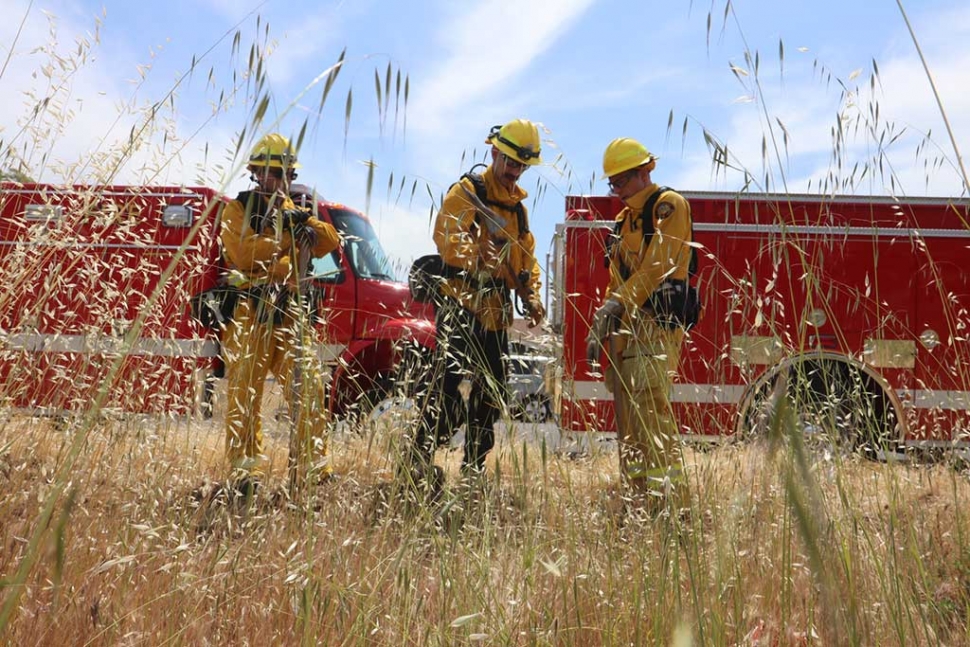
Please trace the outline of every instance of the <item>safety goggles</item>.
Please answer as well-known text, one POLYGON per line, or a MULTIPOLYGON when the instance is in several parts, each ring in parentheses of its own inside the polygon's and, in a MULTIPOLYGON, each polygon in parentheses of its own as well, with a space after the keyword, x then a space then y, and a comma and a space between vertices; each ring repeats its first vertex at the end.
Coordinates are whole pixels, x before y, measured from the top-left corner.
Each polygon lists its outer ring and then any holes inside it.
POLYGON ((261 175, 275 179, 280 180, 286 177, 291 180, 296 179, 297 173, 293 170, 286 171, 279 167, 268 167, 257 172, 257 175, 261 175))
POLYGON ((538 151, 534 151, 530 148, 524 148, 512 142, 500 134, 501 126, 493 126, 490 132, 489 139, 497 141, 507 146, 513 150, 519 159, 526 163, 518 162, 523 165, 527 165, 528 161, 534 158, 539 158, 541 153, 538 151))
POLYGON ((637 167, 621 173, 608 179, 608 186, 615 191, 621 189, 629 183, 637 174, 639 167, 637 167))
POLYGON ((519 161, 507 154, 502 153, 506 167, 512 170, 518 171, 527 168, 528 165, 524 163, 519 161))

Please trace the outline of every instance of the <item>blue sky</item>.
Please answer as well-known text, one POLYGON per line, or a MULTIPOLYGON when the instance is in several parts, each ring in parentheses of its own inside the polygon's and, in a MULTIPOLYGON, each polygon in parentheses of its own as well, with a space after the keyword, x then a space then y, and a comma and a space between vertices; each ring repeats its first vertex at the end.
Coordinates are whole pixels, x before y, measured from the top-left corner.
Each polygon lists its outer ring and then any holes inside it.
MULTIPOLYGON (((21 159, 34 176, 47 181, 202 183, 233 193, 248 186, 233 144, 254 110, 253 88, 242 80, 251 43, 262 42, 271 102, 260 130, 295 134, 307 122, 301 178, 330 199, 365 209, 369 160, 375 165, 369 212, 387 249, 403 263, 433 248, 428 224, 434 203, 460 173, 485 154, 484 137, 490 126, 521 116, 543 124, 545 164, 522 177, 541 260, 548 248, 567 193, 605 193, 600 169, 603 148, 616 136, 637 137, 662 158, 654 177, 663 184, 690 190, 736 190, 745 184, 744 174, 712 165, 712 140, 727 148, 733 168, 745 168, 754 179, 751 190, 819 191, 826 178, 856 178, 844 193, 965 195, 954 149, 897 2, 886 0, 735 0, 726 14, 724 0, 667 2, 622 0, 336 1, 171 0, 161 3, 71 0, 0 0, 6 22, 0 25, 0 83, 5 99, 0 109, 0 138, 6 159, 21 159), (375 69, 382 80, 389 64, 409 80, 408 104, 382 121, 376 108, 375 69), (346 61, 322 111, 318 111, 322 84, 311 85, 347 49, 346 61), (128 135, 145 121, 145 107, 162 104, 135 150, 127 148, 128 135), (845 131, 838 165, 833 158, 833 128, 845 131), (344 132, 347 93, 353 93, 352 119, 344 132), (39 99, 50 97, 41 117, 31 117, 39 99), (881 161, 882 174, 860 171, 881 161)), ((970 65, 970 5, 964 0, 902 1, 931 71, 960 151, 970 148, 970 93, 963 91, 970 65)))

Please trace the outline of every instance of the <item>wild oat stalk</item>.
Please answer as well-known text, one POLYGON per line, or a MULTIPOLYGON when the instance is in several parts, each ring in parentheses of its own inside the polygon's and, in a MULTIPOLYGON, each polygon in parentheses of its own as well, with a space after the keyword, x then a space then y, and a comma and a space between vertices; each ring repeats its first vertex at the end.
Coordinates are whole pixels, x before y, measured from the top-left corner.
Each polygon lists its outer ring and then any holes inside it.
MULTIPOLYGON (((0 607, 0 633, 7 628, 16 610, 28 578, 40 559, 44 539, 51 529, 50 521, 63 493, 76 478, 81 455, 121 372, 153 311, 183 258, 203 229, 211 225, 217 203, 211 203, 193 224, 184 241, 157 275, 154 290, 144 296, 144 303, 124 335, 119 351, 104 373, 92 400, 87 406, 57 469, 28 539, 25 550, 16 571, 4 584, 6 594, 0 607)), ((157 122, 163 109, 175 106, 175 91, 184 80, 192 75, 200 61, 211 53, 232 32, 227 32, 202 57, 193 59, 188 71, 180 77, 164 97, 142 111, 140 122, 133 126, 126 141, 116 149, 106 153, 99 168, 101 182, 109 182, 123 165, 157 130, 157 122)), ((68 78, 51 84, 49 98, 35 103, 43 108, 36 110, 24 120, 22 130, 5 143, 7 156, 15 155, 13 145, 38 128, 45 128, 53 116, 58 129, 64 129, 72 116, 68 113, 53 112, 60 104, 49 99, 56 98, 66 86, 68 78)), ((262 90, 265 86, 264 54, 255 44, 250 53, 250 67, 243 77, 255 93, 255 109, 251 115, 251 127, 255 130, 264 120, 271 96, 262 90)), ((321 108, 336 79, 344 58, 343 53, 337 64, 323 71, 305 87, 271 125, 275 128, 287 112, 293 109, 304 95, 320 83, 324 85, 320 104, 321 108)), ((61 520, 55 527, 59 549, 55 575, 59 579, 63 570, 63 529, 73 507, 70 503, 63 508, 61 520)), ((30 146, 50 139, 38 137, 22 145, 27 154, 21 157, 21 166, 28 164, 30 146)), ((226 105, 235 98, 241 84, 237 84, 229 93, 220 95, 220 105, 226 105)), ((69 65, 61 65, 68 75, 76 72, 84 62, 68 61, 69 65)), ((243 145, 247 129, 243 128, 236 146, 236 159, 243 145)), ((78 167, 53 167, 71 178, 78 167)), ((53 32, 48 52, 51 57, 57 57, 53 32)), ((147 168, 146 183, 153 182, 157 172, 147 168)), ((351 118, 348 91, 345 133, 351 118)), ((174 136, 164 129, 163 142, 174 140, 174 136)), ((232 43, 234 53, 240 42, 237 31, 232 43)), ((305 123, 297 139, 298 144, 302 143, 306 127, 305 123)), ((33 267, 43 266, 47 260, 40 258, 33 267)), ((78 214, 91 216, 85 207, 78 214)), ((43 154, 43 167, 51 160, 43 154)), ((4 292, 3 299, 10 297, 14 292, 4 292)), ((243 163, 239 161, 233 170, 237 172, 243 163)), ((168 157, 159 168, 169 163, 168 157)), ((93 156, 83 163, 89 164, 93 156)))

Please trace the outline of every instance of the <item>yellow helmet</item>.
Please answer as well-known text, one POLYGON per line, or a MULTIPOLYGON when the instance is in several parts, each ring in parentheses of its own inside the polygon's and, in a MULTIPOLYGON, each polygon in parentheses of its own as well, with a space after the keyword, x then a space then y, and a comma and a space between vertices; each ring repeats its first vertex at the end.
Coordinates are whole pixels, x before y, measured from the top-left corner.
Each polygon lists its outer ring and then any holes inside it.
POLYGON ((255 168, 280 168, 286 170, 296 169, 301 166, 297 160, 296 152, 290 146, 289 139, 277 133, 272 133, 263 137, 254 147, 249 157, 249 162, 248 166, 251 170, 255 168))
POLYGON ((541 143, 537 126, 528 120, 516 119, 502 126, 493 126, 485 142, 491 144, 510 157, 523 164, 531 166, 541 163, 540 153, 541 143))
POLYGON ((657 158, 641 143, 631 138, 616 138, 608 145, 603 155, 603 166, 604 174, 602 179, 607 179, 628 170, 647 164, 655 162, 657 158))

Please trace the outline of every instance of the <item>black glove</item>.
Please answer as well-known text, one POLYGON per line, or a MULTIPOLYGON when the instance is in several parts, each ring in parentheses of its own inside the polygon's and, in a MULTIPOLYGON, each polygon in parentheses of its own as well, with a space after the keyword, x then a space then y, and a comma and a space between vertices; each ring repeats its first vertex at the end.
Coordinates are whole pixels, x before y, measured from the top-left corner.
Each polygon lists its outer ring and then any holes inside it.
POLYGON ((601 354, 603 348, 602 341, 591 336, 586 338, 586 358, 591 367, 598 364, 601 354))
POLYGON ((302 209, 287 209, 282 212, 282 225, 284 231, 294 231, 298 228, 305 225, 311 216, 310 212, 302 209))
POLYGON ((529 328, 534 328, 542 323, 545 318, 546 314, 545 308, 541 302, 533 299, 528 302, 527 307, 527 311, 529 319, 529 328))

